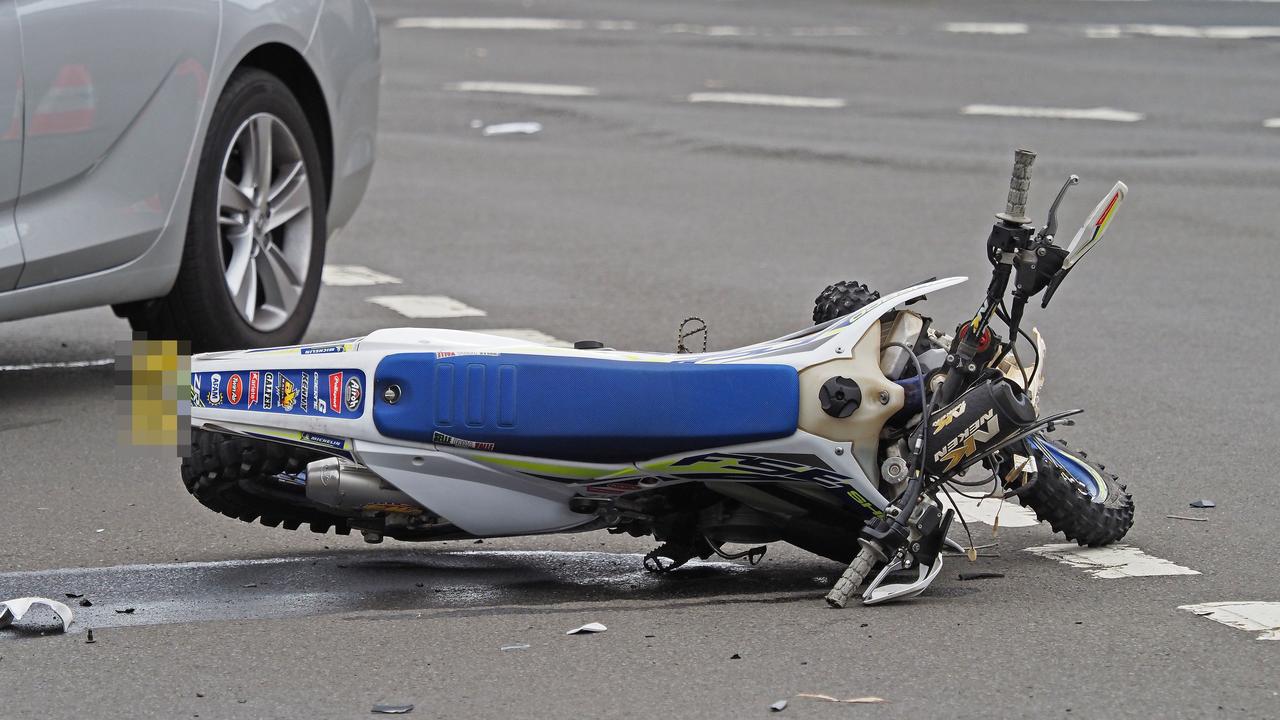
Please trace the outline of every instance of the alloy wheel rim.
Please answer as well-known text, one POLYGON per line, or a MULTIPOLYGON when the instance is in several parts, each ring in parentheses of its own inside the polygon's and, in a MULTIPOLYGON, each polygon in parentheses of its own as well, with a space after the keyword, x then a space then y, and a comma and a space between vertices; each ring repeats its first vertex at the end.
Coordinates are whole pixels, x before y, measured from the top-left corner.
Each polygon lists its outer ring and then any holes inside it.
POLYGON ((313 213, 310 184, 298 142, 286 125, 277 116, 260 112, 245 120, 234 133, 222 163, 218 193, 218 225, 219 247, 225 287, 239 315, 258 332, 271 332, 284 325, 300 304, 311 258, 313 213))

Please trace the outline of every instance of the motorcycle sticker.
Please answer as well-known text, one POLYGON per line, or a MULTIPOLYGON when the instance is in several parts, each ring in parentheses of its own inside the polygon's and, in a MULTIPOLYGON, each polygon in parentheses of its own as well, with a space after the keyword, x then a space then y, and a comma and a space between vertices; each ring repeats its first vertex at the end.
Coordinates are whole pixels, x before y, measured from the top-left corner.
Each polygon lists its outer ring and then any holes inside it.
POLYGON ((355 369, 262 370, 191 374, 191 402, 194 407, 215 407, 223 409, 295 414, 353 419, 363 415, 365 373, 355 369))
POLYGON ((231 405, 235 405, 239 403, 243 390, 242 380, 240 374, 233 374, 228 378, 226 396, 228 401, 231 405))

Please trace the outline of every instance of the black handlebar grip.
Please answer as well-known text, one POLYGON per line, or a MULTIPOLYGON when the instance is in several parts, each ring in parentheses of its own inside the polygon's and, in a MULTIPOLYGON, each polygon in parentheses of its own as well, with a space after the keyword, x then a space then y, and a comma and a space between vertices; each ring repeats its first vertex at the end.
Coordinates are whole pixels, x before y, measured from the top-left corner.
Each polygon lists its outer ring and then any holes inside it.
POLYGON ((997 215, 999 219, 1015 224, 1026 224, 1031 220, 1026 214, 1026 207, 1030 185, 1032 165, 1036 156, 1034 152, 1020 149, 1015 151, 1014 166, 1011 174, 1010 183, 1005 212, 997 215))

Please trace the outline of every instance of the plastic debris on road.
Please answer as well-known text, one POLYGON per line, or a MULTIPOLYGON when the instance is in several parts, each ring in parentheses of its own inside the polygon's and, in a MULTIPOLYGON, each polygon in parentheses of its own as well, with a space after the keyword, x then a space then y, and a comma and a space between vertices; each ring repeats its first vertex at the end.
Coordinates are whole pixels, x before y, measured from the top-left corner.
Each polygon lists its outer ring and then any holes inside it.
POLYGON ((531 135, 539 132, 544 128, 539 122, 513 122, 485 126, 482 131, 483 136, 510 135, 514 134, 531 135))
POLYGON ((595 633, 605 632, 608 628, 604 625, 597 622, 592 622, 566 632, 567 635, 595 633))
POLYGON ((500 648, 500 650, 505 651, 523 650, 532 647, 528 644, 520 643, 515 644, 505 645, 500 648))
POLYGON ((21 619, 26 615, 32 606, 44 606, 52 610, 61 620, 63 633, 65 633, 74 620, 73 613, 67 605, 58 601, 39 597, 24 597, 0 602, 0 628, 4 628, 21 619))
POLYGON ((1204 509, 1217 507, 1214 501, 1206 499, 1197 499, 1189 503, 1190 507, 1204 509))
POLYGON ((371 710, 372 713, 381 714, 403 714, 411 712, 416 707, 412 704, 397 705, 385 704, 375 704, 371 710))
POLYGON ((848 698, 842 699, 827 695, 817 694, 801 693, 794 696, 796 698, 801 698, 846 704, 872 704, 887 703, 888 701, 883 698, 875 696, 868 696, 848 698))
POLYGON ((769 707, 772 712, 780 712, 786 709, 788 705, 788 700, 784 699, 776 702, 770 705, 769 707))

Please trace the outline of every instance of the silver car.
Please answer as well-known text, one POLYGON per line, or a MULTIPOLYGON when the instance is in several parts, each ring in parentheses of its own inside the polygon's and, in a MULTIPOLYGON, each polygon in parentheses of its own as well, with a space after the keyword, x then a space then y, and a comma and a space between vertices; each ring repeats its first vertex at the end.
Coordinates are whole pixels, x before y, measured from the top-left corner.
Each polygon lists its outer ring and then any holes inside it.
POLYGON ((327 239, 350 219, 363 196, 373 165, 380 64, 377 25, 366 0, 0 0, 0 321, 108 304, 150 337, 189 339, 196 350, 288 344, 299 341, 315 308, 327 239))

